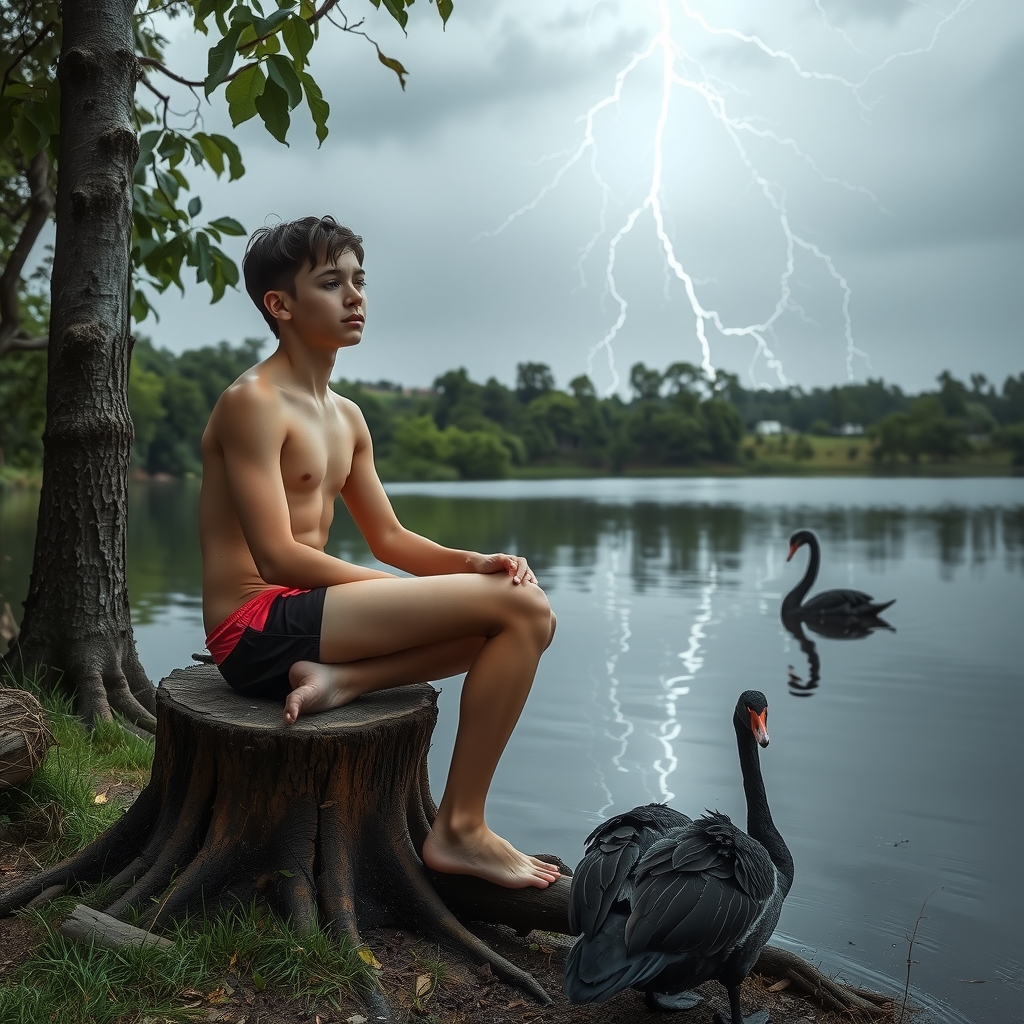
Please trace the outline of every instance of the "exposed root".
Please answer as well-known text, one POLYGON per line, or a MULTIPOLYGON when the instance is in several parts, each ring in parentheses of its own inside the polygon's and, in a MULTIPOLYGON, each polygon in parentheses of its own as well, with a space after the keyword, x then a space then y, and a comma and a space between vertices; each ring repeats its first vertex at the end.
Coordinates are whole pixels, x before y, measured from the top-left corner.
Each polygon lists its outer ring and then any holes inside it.
POLYGON ((26 904, 52 887, 97 882, 110 874, 119 872, 134 859, 143 839, 156 815, 158 807, 158 794, 149 786, 136 800, 123 817, 107 830, 89 846, 75 855, 33 876, 15 884, 0 895, 0 916, 4 916, 26 904))
POLYGON ((755 973, 772 978, 789 980, 795 992, 810 998, 826 1009, 844 1015, 850 1019, 868 1021, 891 1016, 893 1005, 893 998, 865 990, 844 985, 828 977, 807 961, 793 953, 773 946, 765 946, 754 968, 755 973))
POLYGON ((411 847, 404 849, 400 847, 387 852, 394 857, 396 870, 391 874, 402 890, 396 894, 404 905, 406 914, 427 934, 446 947, 465 954, 478 964, 489 963, 496 976, 518 987, 544 1006, 552 1002, 544 988, 528 973, 497 954, 458 921, 427 881, 420 863, 413 856, 411 847))

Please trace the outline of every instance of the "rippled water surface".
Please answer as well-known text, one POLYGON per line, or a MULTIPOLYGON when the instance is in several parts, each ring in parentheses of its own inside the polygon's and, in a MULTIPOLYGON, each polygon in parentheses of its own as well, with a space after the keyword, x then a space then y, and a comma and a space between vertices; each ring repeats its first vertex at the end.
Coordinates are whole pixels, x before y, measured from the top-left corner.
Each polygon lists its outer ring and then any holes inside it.
MULTIPOLYGON (((828 965, 904 981, 909 934, 928 899, 914 945, 912 985, 942 1002, 936 1019, 1002 1024, 1024 1020, 1024 887, 1019 879, 1024 816, 1020 746, 1024 723, 1024 488, 1022 480, 629 480, 393 485, 389 489, 403 523, 446 544, 525 553, 548 592, 559 619, 558 636, 544 659, 529 703, 497 773, 489 807, 490 823, 527 850, 556 852, 574 864, 588 832, 604 817, 650 800, 667 800, 690 815, 712 807, 746 820, 730 713, 741 690, 756 686, 769 696, 772 745, 761 755, 772 812, 795 857, 797 874, 779 929, 828 965), (802 572, 806 554, 785 563, 788 534, 801 525, 816 529, 823 543, 823 568, 816 588, 851 586, 898 602, 886 615, 894 630, 846 640, 790 635, 779 622, 778 605, 802 572)), ((140 655, 155 680, 202 647, 199 553, 195 526, 196 484, 153 484, 134 488, 129 538, 130 588, 140 655)), ((0 493, 0 591, 16 606, 27 586, 35 514, 32 494, 0 493)), ((443 786, 457 715, 458 680, 445 682, 430 767, 436 796, 443 786)), ((341 507, 329 550, 343 557, 373 563, 341 507)))

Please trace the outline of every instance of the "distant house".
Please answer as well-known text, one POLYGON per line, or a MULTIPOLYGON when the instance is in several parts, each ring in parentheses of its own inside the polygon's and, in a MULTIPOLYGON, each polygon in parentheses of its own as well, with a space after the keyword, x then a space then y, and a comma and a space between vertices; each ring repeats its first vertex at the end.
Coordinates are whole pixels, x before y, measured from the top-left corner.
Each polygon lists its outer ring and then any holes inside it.
POLYGON ((773 420, 763 420, 756 423, 755 428, 755 433, 762 436, 780 435, 783 431, 782 425, 779 421, 773 420))
POLYGON ((862 424, 848 422, 841 425, 838 430, 839 436, 860 436, 864 434, 864 428, 862 424))

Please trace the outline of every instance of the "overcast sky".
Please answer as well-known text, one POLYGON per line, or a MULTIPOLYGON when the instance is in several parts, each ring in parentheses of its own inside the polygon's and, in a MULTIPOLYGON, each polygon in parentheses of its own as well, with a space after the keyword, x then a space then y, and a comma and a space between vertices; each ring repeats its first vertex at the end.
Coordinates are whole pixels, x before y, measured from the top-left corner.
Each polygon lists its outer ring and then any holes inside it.
MULTIPOLYGON (((589 367, 600 390, 615 384, 608 350, 600 347, 622 313, 606 275, 614 239, 614 288, 625 304, 625 320, 609 348, 622 379, 638 359, 656 367, 704 357, 683 277, 690 277, 696 304, 736 332, 725 336, 706 320, 710 363, 762 384, 828 385, 875 375, 917 391, 947 367, 962 377, 978 371, 997 381, 1024 370, 1024 198, 1024 5, 1018 0, 746 0, 664 0, 457 0, 447 31, 424 0, 413 8, 407 36, 365 0, 347 0, 348 16, 366 16, 366 29, 410 70, 406 93, 365 42, 325 26, 315 50, 314 73, 331 105, 330 137, 319 150, 306 114, 298 111, 287 149, 274 141, 255 120, 235 131, 248 171, 234 184, 194 178, 207 215, 235 215, 249 230, 275 219, 330 212, 365 237, 369 322, 361 346, 338 357, 341 376, 424 385, 454 366, 511 383, 521 360, 548 362, 561 386, 589 367), (650 49, 622 81, 620 100, 600 107, 592 119, 593 146, 586 146, 586 113, 615 91, 617 74, 650 49), (653 216, 660 210, 679 273, 672 269, 653 216), (662 142, 655 141, 666 81, 672 78, 662 142), (651 193, 660 149, 661 188, 651 193)), ((205 288, 191 284, 184 298, 171 291, 158 300, 161 322, 142 325, 157 343, 174 350, 268 334, 262 320, 241 290, 210 307, 205 288)), ((206 67, 203 42, 183 21, 170 24, 169 64, 193 76, 206 67)), ((207 130, 230 131, 220 94, 204 114, 207 130)))

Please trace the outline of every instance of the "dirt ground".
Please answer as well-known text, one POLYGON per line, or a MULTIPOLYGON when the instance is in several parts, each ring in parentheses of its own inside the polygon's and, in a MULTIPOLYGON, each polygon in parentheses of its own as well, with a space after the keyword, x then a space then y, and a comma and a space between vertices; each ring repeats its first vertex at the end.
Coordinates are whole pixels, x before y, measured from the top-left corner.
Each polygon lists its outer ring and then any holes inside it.
MULTIPOLYGON (((601 1005, 573 1006, 563 997, 561 983, 565 955, 572 941, 566 937, 535 932, 522 939, 506 928, 483 926, 475 930, 494 950, 534 975, 552 997, 552 1004, 544 1007, 496 978, 488 966, 479 967, 452 959, 429 943, 393 928, 368 931, 363 936, 380 965, 379 980, 396 1022, 414 1024, 653 1024, 674 1020, 680 1024, 711 1024, 714 1009, 727 1009, 726 991, 714 982, 700 989, 706 1001, 691 1011, 673 1014, 647 1011, 640 994, 628 991, 601 1005)), ((339 998, 337 1006, 325 1000, 310 1003, 270 991, 257 992, 251 978, 228 973, 207 989, 182 992, 183 1004, 194 1010, 198 1021, 220 1021, 240 1024, 373 1024, 373 1014, 350 997, 339 998)), ((781 990, 772 992, 773 979, 751 977, 742 988, 744 1013, 767 1008, 774 1024, 846 1024, 855 1018, 826 1013, 812 1003, 781 990)), ((30 922, 14 917, 0 920, 0 985, 31 952, 39 938, 30 922)), ((892 1011, 873 1019, 881 1024, 894 1020, 892 1011)))

